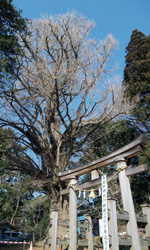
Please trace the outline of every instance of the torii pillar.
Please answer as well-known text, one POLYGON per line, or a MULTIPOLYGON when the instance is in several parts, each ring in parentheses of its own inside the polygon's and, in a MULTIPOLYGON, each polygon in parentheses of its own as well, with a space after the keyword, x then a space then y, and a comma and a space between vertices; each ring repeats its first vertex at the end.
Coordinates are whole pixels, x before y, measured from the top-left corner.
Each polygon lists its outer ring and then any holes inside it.
POLYGON ((141 246, 140 241, 138 230, 135 213, 133 200, 130 185, 129 180, 127 176, 126 175, 125 170, 126 166, 127 168, 126 161, 123 157, 118 157, 117 159, 116 157, 117 169, 117 170, 122 169, 122 170, 119 174, 119 180, 123 205, 124 210, 129 213, 129 221, 127 225, 127 232, 132 238, 132 245, 131 249, 136 250, 141 250, 141 246))
MULTIPOLYGON (((75 190, 71 187, 70 186, 69 197, 69 213, 70 229, 70 245, 69 250, 77 250, 77 195, 75 190)), ((75 185, 77 183, 77 179, 74 175, 70 180, 70 185, 75 185)))

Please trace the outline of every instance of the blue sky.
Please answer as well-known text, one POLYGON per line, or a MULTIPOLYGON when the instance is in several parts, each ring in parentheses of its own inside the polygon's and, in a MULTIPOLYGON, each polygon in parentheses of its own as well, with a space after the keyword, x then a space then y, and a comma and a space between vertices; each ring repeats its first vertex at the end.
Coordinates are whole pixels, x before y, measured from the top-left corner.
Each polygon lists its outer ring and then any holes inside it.
POLYGON ((35 18, 40 18, 41 14, 46 14, 50 15, 61 14, 66 13, 64 12, 75 10, 82 14, 88 18, 94 20, 96 24, 96 26, 91 34, 97 39, 103 39, 108 33, 112 33, 112 34, 119 42, 119 48, 117 52, 115 52, 114 58, 115 62, 119 64, 118 72, 122 78, 125 58, 125 49, 130 39, 131 34, 134 29, 141 31, 146 35, 150 35, 150 0, 87 0, 14 0, 13 2, 15 6, 23 11, 22 14, 23 17, 34 19, 35 18))

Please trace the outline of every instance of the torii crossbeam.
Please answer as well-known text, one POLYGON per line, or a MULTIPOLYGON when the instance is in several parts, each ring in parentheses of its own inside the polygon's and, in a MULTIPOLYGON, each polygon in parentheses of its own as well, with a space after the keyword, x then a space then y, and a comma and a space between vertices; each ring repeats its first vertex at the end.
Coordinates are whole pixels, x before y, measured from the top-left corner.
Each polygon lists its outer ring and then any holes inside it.
POLYGON ((85 174, 92 171, 106 166, 110 164, 116 163, 116 159, 118 156, 121 157, 125 158, 126 160, 136 155, 142 151, 142 147, 140 146, 146 145, 148 141, 148 137, 146 134, 142 134, 136 139, 127 145, 112 153, 108 155, 103 157, 84 165, 71 169, 65 171, 59 172, 57 174, 61 181, 65 181, 69 180, 73 177, 77 177, 85 174))

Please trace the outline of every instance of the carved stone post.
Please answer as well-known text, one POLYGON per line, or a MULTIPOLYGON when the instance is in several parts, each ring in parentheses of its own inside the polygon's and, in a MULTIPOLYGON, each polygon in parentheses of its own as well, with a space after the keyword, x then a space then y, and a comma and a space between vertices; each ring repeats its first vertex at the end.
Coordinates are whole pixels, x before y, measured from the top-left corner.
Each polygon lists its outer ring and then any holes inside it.
MULTIPOLYGON (((126 176, 125 169, 119 173, 119 179, 121 191, 122 199, 123 203, 123 207, 125 211, 129 213, 129 221, 127 227, 127 232, 132 238, 132 245, 131 249, 137 250, 141 250, 141 246, 139 237, 137 224, 133 201, 130 185, 128 177, 126 176)), ((120 157, 119 156, 116 160, 117 164, 117 170, 122 169, 125 167, 126 167, 126 162, 124 158, 120 157)))
POLYGON ((92 223, 91 216, 89 214, 85 214, 85 219, 88 224, 86 234, 86 238, 88 241, 88 250, 93 250, 93 245, 92 230, 92 223))
MULTIPOLYGON (((69 213, 70 229, 70 245, 69 249, 72 250, 77 250, 77 198, 76 191, 71 187, 70 186, 69 199, 69 213)), ((72 177, 70 180, 70 185, 73 185, 77 183, 77 181, 76 177, 72 177)))
POLYGON ((52 224, 50 230, 50 250, 56 250, 57 240, 57 229, 58 215, 58 211, 56 210, 51 210, 51 214, 50 217, 52 221, 52 224))
POLYGON ((149 238, 150 236, 150 204, 146 204, 141 206, 142 208, 143 214, 147 215, 147 223, 145 228, 146 230, 146 234, 149 238))
POLYGON ((111 237, 111 245, 110 249, 113 250, 119 250, 119 244, 118 235, 117 218, 116 201, 116 199, 111 197, 108 197, 107 201, 108 201, 109 218, 109 234, 111 237))

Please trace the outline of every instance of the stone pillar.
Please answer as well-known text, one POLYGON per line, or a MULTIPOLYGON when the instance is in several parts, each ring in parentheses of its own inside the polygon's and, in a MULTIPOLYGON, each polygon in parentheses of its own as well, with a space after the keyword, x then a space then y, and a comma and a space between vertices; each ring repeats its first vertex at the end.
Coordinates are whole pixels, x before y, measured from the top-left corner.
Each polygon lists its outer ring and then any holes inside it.
MULTIPOLYGON (((69 233, 70 231, 70 237, 69 235, 70 241, 70 245, 69 250, 77 250, 77 198, 76 191, 72 188, 74 187, 70 187, 69 196, 69 214, 70 228, 69 233)), ((70 180, 70 185, 74 185, 78 182, 77 181, 76 177, 72 177, 70 180)))
POLYGON ((63 196, 61 200, 58 204, 58 218, 59 220, 64 222, 68 222, 68 226, 60 225, 60 222, 57 228, 57 237, 61 239, 62 240, 67 239, 65 238, 69 238, 69 194, 67 198, 67 196, 63 196))
POLYGON ((87 238, 88 242, 88 250, 93 250, 93 245, 92 230, 92 223, 91 216, 89 214, 85 214, 85 220, 87 223, 86 240, 87 238))
POLYGON ((50 217, 52 222, 50 229, 50 250, 56 250, 57 244, 57 229, 58 215, 58 211, 54 209, 50 211, 52 212, 51 213, 50 217))
POLYGON ((117 218, 116 201, 116 199, 111 197, 108 197, 107 201, 108 201, 109 218, 109 234, 111 237, 111 245, 110 249, 113 250, 119 250, 119 244, 118 235, 117 218))
POLYGON ((142 207, 143 215, 144 213, 147 217, 147 223, 145 228, 146 230, 146 234, 149 238, 150 236, 150 204, 145 204, 140 207, 142 207))
POLYGON ((130 185, 128 177, 126 176, 125 169, 123 171, 123 168, 127 166, 126 163, 125 159, 121 157, 119 157, 116 159, 117 165, 117 170, 122 169, 122 170, 119 174, 119 180, 123 205, 124 210, 129 213, 129 221, 127 225, 127 231, 128 235, 130 235, 132 239, 132 245, 131 249, 136 250, 141 250, 141 246, 140 241, 137 224, 133 201, 130 185))

